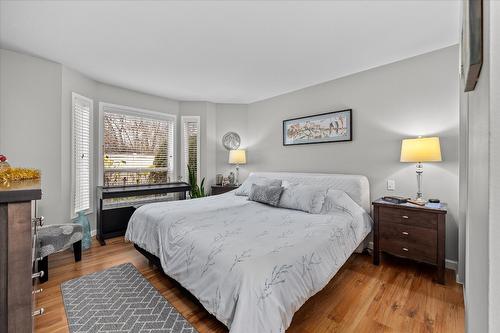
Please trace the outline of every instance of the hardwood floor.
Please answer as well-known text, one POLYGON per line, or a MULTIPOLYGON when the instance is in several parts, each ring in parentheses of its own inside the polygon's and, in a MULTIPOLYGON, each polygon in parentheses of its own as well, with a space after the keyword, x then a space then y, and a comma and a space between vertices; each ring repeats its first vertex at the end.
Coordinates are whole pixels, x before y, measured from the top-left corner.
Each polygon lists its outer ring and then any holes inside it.
MULTIPOLYGON (((325 288, 304 304, 294 317, 288 333, 353 332, 450 332, 457 333, 464 332, 464 309, 462 287, 456 283, 452 271, 446 271, 446 286, 432 283, 433 269, 424 265, 418 265, 390 257, 384 257, 380 266, 372 265, 370 256, 355 253, 325 288)), ((91 249, 84 252, 81 262, 75 263, 72 252, 68 251, 50 256, 49 265, 50 278, 48 282, 40 286, 45 290, 38 297, 37 305, 45 308, 46 314, 36 319, 36 332, 68 332, 67 323, 59 285, 64 281, 123 263, 130 262, 160 291, 163 296, 201 332, 227 332, 227 329, 205 310, 196 299, 173 280, 165 276, 159 269, 149 266, 147 260, 133 248, 132 244, 124 242, 123 238, 116 238, 108 241, 106 246, 100 246, 95 240, 91 249)))

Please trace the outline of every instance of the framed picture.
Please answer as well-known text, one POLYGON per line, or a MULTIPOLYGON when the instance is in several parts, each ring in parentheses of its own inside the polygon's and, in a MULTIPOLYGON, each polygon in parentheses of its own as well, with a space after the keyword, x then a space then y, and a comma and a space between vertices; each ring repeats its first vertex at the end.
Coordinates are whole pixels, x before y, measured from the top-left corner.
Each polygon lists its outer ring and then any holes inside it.
POLYGON ((283 146, 293 145, 310 144, 333 142, 352 141, 352 109, 330 112, 315 115, 285 120, 283 122, 283 146))
POLYGON ((474 90, 479 77, 483 61, 483 0, 465 0, 463 7, 464 12, 463 15, 461 50, 462 73, 464 78, 465 92, 474 90))

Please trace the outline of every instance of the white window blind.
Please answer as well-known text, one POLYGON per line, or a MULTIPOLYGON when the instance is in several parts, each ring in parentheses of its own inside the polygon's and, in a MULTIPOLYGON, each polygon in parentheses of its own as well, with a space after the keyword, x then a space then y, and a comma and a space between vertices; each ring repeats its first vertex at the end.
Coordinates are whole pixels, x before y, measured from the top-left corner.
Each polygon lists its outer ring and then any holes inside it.
POLYGON ((113 186, 157 184, 170 182, 174 171, 174 138, 175 118, 167 116, 163 117, 137 111, 133 112, 121 110, 115 107, 105 106, 103 114, 103 154, 104 186, 113 186))
POLYGON ((72 95, 72 111, 73 119, 72 123, 73 137, 73 200, 73 213, 90 209, 90 193, 90 183, 91 133, 91 117, 93 106, 93 100, 74 93, 72 95))
POLYGON ((197 177, 198 183, 200 180, 200 135, 199 131, 200 127, 200 121, 199 117, 193 117, 182 117, 183 129, 183 163, 182 170, 184 170, 183 174, 186 181, 189 179, 187 165, 189 165, 194 171, 197 177))

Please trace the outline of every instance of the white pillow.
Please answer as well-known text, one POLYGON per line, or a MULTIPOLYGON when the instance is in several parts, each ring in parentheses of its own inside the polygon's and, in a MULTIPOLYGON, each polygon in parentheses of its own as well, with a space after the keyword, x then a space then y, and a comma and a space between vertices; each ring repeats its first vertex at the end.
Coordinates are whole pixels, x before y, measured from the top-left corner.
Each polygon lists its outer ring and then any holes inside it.
POLYGON ((336 210, 343 211, 351 215, 353 219, 353 223, 351 225, 356 237, 362 237, 362 231, 365 230, 373 225, 373 222, 369 214, 360 206, 347 194, 343 191, 340 190, 330 189, 327 193, 323 207, 320 214, 328 214, 336 210))
POLYGON ((285 181, 283 182, 284 188, 283 193, 282 193, 278 207, 299 210, 314 214, 320 213, 327 193, 328 187, 319 185, 315 185, 293 184, 285 181))
POLYGON ((363 209, 357 204, 353 201, 351 197, 343 191, 334 189, 329 189, 326 196, 321 212, 323 214, 336 210, 340 210, 347 211, 353 214, 360 214, 365 213, 363 209))
POLYGON ((255 184, 261 186, 273 186, 280 187, 282 183, 282 181, 278 179, 274 179, 258 176, 249 176, 237 190, 236 188, 235 195, 244 196, 248 196, 250 192, 252 185, 255 184))

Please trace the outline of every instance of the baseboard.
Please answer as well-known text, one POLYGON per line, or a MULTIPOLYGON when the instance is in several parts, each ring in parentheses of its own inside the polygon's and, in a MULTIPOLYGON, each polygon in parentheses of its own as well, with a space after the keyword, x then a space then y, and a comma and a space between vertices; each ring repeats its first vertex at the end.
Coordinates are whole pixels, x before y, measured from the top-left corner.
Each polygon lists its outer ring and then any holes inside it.
POLYGON ((458 262, 454 260, 446 259, 445 260, 445 266, 447 269, 451 269, 457 272, 458 266, 458 262))
MULTIPOLYGON (((459 282, 457 270, 458 268, 458 262, 454 260, 446 259, 445 260, 445 267, 454 271, 455 273, 456 278, 456 282, 462 284, 459 282)), ((368 249, 373 250, 373 243, 374 242, 370 241, 368 243, 368 249)))

